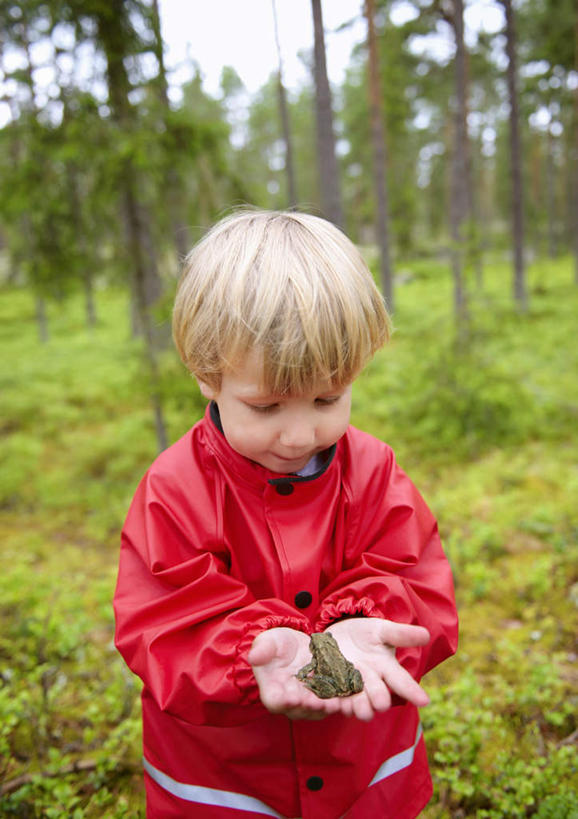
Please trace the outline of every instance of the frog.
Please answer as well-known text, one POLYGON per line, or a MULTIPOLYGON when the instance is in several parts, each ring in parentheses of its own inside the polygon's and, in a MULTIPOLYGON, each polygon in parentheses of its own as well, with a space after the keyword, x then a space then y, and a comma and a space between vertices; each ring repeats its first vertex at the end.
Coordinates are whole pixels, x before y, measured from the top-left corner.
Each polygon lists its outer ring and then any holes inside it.
POLYGON ((364 685, 362 676, 358 669, 343 656, 335 639, 329 632, 312 634, 309 646, 312 656, 312 661, 301 668, 297 673, 297 678, 307 686, 318 697, 324 699, 350 696, 363 690, 364 685))

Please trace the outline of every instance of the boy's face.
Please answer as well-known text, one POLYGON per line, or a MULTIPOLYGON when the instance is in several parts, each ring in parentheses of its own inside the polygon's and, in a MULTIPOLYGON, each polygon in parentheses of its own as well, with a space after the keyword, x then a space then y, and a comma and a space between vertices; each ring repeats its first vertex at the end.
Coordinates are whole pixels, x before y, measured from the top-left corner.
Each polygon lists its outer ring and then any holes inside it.
POLYGON ((270 470, 279 473, 294 473, 302 469, 315 454, 332 446, 345 432, 349 423, 351 404, 351 385, 336 390, 329 382, 316 385, 317 389, 304 394, 280 397, 264 393, 259 385, 261 367, 257 355, 251 355, 240 368, 223 373, 220 390, 214 390, 202 381, 199 385, 204 396, 217 402, 224 434, 228 442, 236 452, 270 470))

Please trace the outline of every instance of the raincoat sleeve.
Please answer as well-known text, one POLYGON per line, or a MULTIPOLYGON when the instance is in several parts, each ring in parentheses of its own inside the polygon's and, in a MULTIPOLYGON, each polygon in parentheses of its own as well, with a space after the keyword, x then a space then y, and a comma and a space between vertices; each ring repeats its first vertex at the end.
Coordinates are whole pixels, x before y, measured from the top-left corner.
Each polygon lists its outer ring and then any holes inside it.
POLYGON ((310 624, 295 609, 276 599, 256 600, 245 584, 231 575, 229 555, 219 537, 218 515, 210 480, 202 479, 186 488, 157 470, 146 475, 136 492, 122 534, 118 580, 114 600, 116 624, 115 643, 128 665, 142 680, 161 710, 194 724, 224 725, 241 724, 259 716, 263 711, 254 677, 246 656, 256 635, 266 629, 283 626, 310 632, 310 624))
POLYGON ((435 519, 417 489, 396 463, 392 449, 361 432, 361 451, 353 453, 350 488, 355 514, 342 571, 324 590, 315 630, 323 630, 333 622, 351 615, 385 618, 396 622, 425 626, 432 638, 426 647, 400 648, 395 652, 398 660, 417 681, 429 670, 455 652, 457 646, 458 626, 451 569, 441 544, 435 519), (364 469, 355 469, 355 463, 363 464, 364 469))

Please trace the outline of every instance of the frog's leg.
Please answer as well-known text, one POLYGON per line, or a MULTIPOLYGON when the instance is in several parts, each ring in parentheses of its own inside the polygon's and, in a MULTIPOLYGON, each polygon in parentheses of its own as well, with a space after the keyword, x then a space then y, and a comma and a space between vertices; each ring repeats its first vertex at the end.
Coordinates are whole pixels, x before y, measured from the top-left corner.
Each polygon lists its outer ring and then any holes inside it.
POLYGON ((353 693, 357 693, 361 692, 364 688, 364 683, 363 678, 359 670, 354 667, 351 678, 351 684, 353 693))
POLYGON ((311 662, 304 666, 297 672, 296 676, 299 680, 304 681, 308 674, 313 671, 315 666, 314 662, 311 662))
POLYGON ((318 696, 323 699, 327 699, 338 696, 344 696, 344 693, 340 689, 333 678, 329 676, 316 674, 314 677, 305 679, 303 680, 304 684, 318 696))

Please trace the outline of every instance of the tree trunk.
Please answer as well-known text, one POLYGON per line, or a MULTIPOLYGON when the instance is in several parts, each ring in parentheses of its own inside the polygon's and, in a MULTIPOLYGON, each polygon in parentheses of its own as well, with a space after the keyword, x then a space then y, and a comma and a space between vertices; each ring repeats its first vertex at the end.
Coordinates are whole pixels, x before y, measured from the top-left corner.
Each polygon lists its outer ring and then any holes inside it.
MULTIPOLYGON (((162 410, 160 380, 157 359, 157 343, 160 337, 156 337, 151 311, 161 293, 161 284, 153 253, 150 233, 137 199, 136 171, 129 155, 124 161, 123 167, 119 175, 120 199, 127 240, 127 246, 132 264, 132 279, 133 293, 148 366, 151 388, 150 397, 154 415, 158 446, 161 451, 167 447, 168 441, 162 410)), ((112 115, 124 133, 130 134, 132 115, 128 95, 130 86, 124 62, 125 48, 123 23, 127 13, 122 0, 115 0, 97 12, 98 38, 106 55, 109 97, 112 115)))
POLYGON ((317 146, 322 210, 327 218, 339 227, 343 226, 343 216, 339 180, 339 171, 336 157, 331 100, 331 95, 327 73, 321 0, 311 0, 314 26, 314 69, 316 104, 317 136, 317 146))
MULTIPOLYGON (((38 270, 38 260, 40 256, 38 249, 38 240, 34 230, 31 218, 29 213, 25 213, 22 218, 22 227, 23 233, 27 238, 26 245, 29 262, 29 267, 31 283, 35 293, 35 312, 39 339, 40 343, 45 344, 49 341, 49 329, 46 305, 46 298, 38 270)), ((28 88, 30 95, 30 108, 34 121, 38 115, 36 107, 35 85, 28 33, 28 27, 24 26, 22 30, 22 45, 26 58, 26 64, 24 70, 24 81, 28 88)), ((12 155, 17 163, 20 159, 20 144, 13 141, 11 146, 12 155)), ((13 120, 17 122, 19 114, 16 107, 12 101, 11 108, 13 120)), ((41 183, 37 173, 37 167, 35 163, 33 172, 35 179, 35 186, 40 187, 41 183)))
POLYGON ((92 269, 86 261, 90 256, 83 217, 81 197, 79 191, 77 172, 74 162, 67 160, 65 164, 69 194, 74 223, 74 227, 83 260, 82 271, 82 279, 84 294, 86 323, 89 328, 95 327, 97 323, 96 306, 95 302, 92 269))
POLYGON ((464 225, 471 217, 471 212, 468 187, 467 134, 467 103, 466 54, 464 36, 463 0, 453 0, 452 7, 451 22, 454 32, 456 45, 455 66, 455 107, 454 148, 452 162, 452 187, 450 213, 452 248, 451 254, 454 285, 454 308, 458 325, 463 326, 468 314, 468 299, 465 283, 465 264, 467 256, 466 239, 464 235, 464 225))
POLYGON ((288 190, 288 198, 290 207, 296 207, 298 203, 295 173, 294 168, 292 142, 290 130, 290 121, 285 88, 283 82, 283 70, 281 49, 279 39, 277 18, 275 0, 272 0, 272 4, 274 23, 275 38, 278 57, 278 87, 279 107, 283 138, 285 145, 285 166, 288 190))
POLYGON ((555 169, 553 135, 548 127, 546 142, 546 182, 547 228, 547 238, 548 256, 552 259, 557 256, 557 224, 556 203, 555 180, 555 169))
POLYGON ((377 207, 376 222, 377 241, 380 251, 380 267, 382 286, 388 308, 392 313, 394 308, 394 299, 393 278, 390 260, 388 204, 388 194, 386 176, 386 148, 379 71, 379 60, 374 21, 375 7, 374 0, 365 0, 365 14, 367 22, 368 61, 370 114, 373 154, 374 181, 377 207))
POLYGON ((131 181, 128 177, 123 186, 123 201, 129 244, 129 248, 134 260, 134 277, 136 304, 144 340, 144 351, 149 373, 150 385, 150 397, 153 413, 158 447, 160 452, 168 447, 168 437, 164 420, 162 405, 162 395, 160 383, 160 375, 157 358, 156 344, 146 285, 146 268, 143 263, 142 246, 139 239, 140 230, 138 210, 131 181))
POLYGON ((513 290, 514 298, 520 310, 524 313, 528 308, 528 299, 524 261, 523 189, 522 174, 522 153, 519 120, 519 110, 517 81, 516 38, 514 14, 511 0, 502 0, 506 17, 506 48, 508 60, 507 79, 510 110, 510 145, 512 200, 512 223, 514 247, 514 273, 513 290))
MULTIPOLYGON (((165 175, 165 189, 167 193, 167 204, 171 231, 175 250, 179 260, 183 259, 190 249, 191 243, 190 231, 187 222, 183 217, 184 209, 179 195, 182 189, 181 182, 175 168, 170 164, 170 160, 165 175)), ((158 0, 153 0, 151 8, 151 19, 154 36, 153 50, 157 60, 158 68, 157 85, 160 102, 164 110, 168 113, 170 106, 168 92, 168 85, 164 60, 164 47, 162 37, 158 0)))
MULTIPOLYGON (((574 214, 574 282, 578 288, 578 231, 575 226, 578 225, 578 85, 575 85, 574 90, 574 160, 573 164, 574 168, 572 175, 574 194, 574 202, 572 211, 574 214)), ((576 16, 576 24, 574 30, 574 70, 578 76, 578 13, 576 16)))

